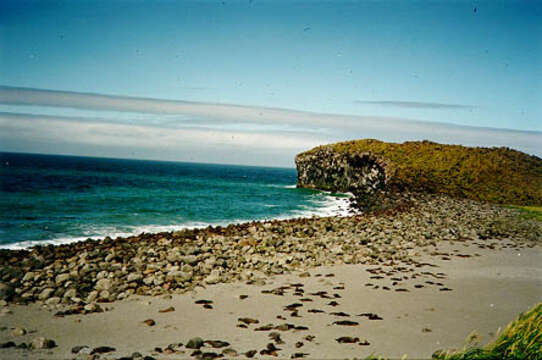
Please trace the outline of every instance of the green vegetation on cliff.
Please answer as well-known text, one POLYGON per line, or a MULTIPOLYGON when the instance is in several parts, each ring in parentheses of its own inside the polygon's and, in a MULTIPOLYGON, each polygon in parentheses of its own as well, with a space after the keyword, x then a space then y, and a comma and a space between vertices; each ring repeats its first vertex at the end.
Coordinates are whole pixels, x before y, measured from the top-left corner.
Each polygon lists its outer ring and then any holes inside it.
MULTIPOLYGON (((494 148, 468 147, 457 145, 444 145, 427 141, 396 143, 389 143, 371 139, 365 139, 327 145, 337 152, 370 152, 379 157, 388 164, 386 171, 389 175, 389 185, 392 189, 443 193, 453 196, 504 204, 529 205, 542 205, 542 159, 508 148, 494 148)), ((322 147, 318 147, 307 152, 314 152, 322 147)))

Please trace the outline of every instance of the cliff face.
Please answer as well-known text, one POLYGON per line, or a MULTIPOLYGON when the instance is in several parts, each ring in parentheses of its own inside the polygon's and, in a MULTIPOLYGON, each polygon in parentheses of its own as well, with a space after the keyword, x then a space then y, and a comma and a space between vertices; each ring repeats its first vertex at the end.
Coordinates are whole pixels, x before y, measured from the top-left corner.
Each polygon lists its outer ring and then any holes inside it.
POLYGON ((321 146, 317 150, 298 154, 295 159, 298 179, 297 186, 304 188, 312 188, 332 191, 337 192, 352 192, 356 194, 369 194, 377 192, 385 187, 389 177, 387 171, 387 164, 381 159, 370 152, 337 152, 330 146, 321 146))

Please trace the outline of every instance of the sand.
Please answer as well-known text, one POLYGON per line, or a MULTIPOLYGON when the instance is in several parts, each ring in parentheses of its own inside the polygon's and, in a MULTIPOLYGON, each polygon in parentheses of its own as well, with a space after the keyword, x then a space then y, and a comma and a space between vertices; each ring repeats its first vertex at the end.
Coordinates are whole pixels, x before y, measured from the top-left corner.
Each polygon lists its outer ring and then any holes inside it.
MULTIPOLYGON (((91 348, 106 345, 117 349, 102 357, 117 358, 137 352, 157 358, 188 358, 193 350, 175 346, 180 352, 170 355, 154 351, 156 347, 164 348, 170 344, 187 343, 190 338, 198 336, 206 340, 224 340, 244 358, 247 350, 263 350, 270 341, 269 332, 278 331, 285 344, 277 344, 279 357, 288 358, 295 353, 306 353, 308 358, 351 358, 377 354, 396 359, 406 354, 410 358, 429 358, 436 349, 455 349, 463 347, 466 337, 475 329, 483 344, 491 340, 498 330, 542 299, 542 250, 538 247, 533 248, 489 250, 457 242, 439 245, 439 250, 472 257, 450 256, 450 260, 425 256, 426 261, 439 267, 420 267, 415 272, 446 273, 446 278, 436 279, 428 274, 392 286, 390 278, 370 279, 376 275, 367 271, 379 266, 341 265, 309 269, 310 277, 299 277, 299 273, 269 277, 264 286, 239 283, 211 285, 186 294, 157 297, 134 296, 129 299, 102 305, 109 310, 101 313, 55 317, 54 312, 36 304, 7 306, 12 313, 0 315, 0 341, 29 342, 38 335, 52 339, 59 345, 51 350, 0 349, 0 358, 50 359, 65 358, 86 358, 87 354, 72 355, 71 348, 77 345, 86 345, 91 348), (262 294, 262 290, 275 288, 292 283, 303 283, 304 296, 295 296, 292 288, 287 289, 284 295, 262 294), (255 331, 257 327, 269 323, 303 325, 309 330, 255 331), (334 340, 342 336, 359 337, 360 341, 367 340, 370 345, 341 344, 334 340), (260 323, 241 328, 236 326, 242 316, 258 319, 260 323), (284 307, 293 303, 301 303, 298 317, 291 317, 284 307), (325 299, 308 294, 325 290, 331 297, 338 293, 340 298, 325 299), (11 334, 14 327, 24 327, 30 332, 22 337, 11 334), (212 300, 213 309, 206 309, 194 301, 203 299, 212 300), (383 320, 370 320, 355 314, 376 313, 383 320), (359 322, 357 326, 343 326, 332 323, 342 320, 359 322), (329 312, 345 312, 349 317, 333 316, 329 312), (308 309, 321 309, 326 313, 308 313, 308 309), (152 318, 156 324, 150 327, 143 322, 152 318), (442 282, 443 286, 429 285, 425 281, 442 282), (173 306, 175 311, 164 313, 158 311, 173 306), (407 288, 409 292, 395 292, 394 288, 407 288), (301 302, 300 298, 311 298, 313 302, 301 302), (332 300, 340 304, 335 307, 328 305, 332 300), (304 339, 309 335, 315 336, 312 342, 304 339), (423 284, 424 288, 414 288, 415 284, 423 284), (304 343, 299 349, 294 345, 298 342, 304 343), (440 291, 444 286, 452 291, 440 291), (242 301, 239 295, 249 295, 242 301), (278 315, 284 316, 286 320, 277 319, 278 315), (381 290, 386 285, 392 290, 381 290), (366 283, 378 285, 376 289, 366 283)), ((201 350, 220 353, 224 348, 216 350, 207 345, 201 350)), ((391 276, 411 276, 411 272, 395 274, 391 276)))

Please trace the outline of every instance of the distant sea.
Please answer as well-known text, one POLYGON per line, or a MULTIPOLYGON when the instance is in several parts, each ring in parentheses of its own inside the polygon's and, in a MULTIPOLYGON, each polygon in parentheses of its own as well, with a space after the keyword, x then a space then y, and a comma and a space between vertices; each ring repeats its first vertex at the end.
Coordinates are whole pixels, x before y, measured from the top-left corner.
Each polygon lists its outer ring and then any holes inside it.
POLYGON ((0 153, 0 248, 25 248, 38 244, 59 244, 94 238, 125 236, 143 233, 168 231, 257 220, 331 215, 341 213, 346 206, 346 200, 344 196, 304 189, 295 189, 296 169, 153 161, 10 153, 0 153))

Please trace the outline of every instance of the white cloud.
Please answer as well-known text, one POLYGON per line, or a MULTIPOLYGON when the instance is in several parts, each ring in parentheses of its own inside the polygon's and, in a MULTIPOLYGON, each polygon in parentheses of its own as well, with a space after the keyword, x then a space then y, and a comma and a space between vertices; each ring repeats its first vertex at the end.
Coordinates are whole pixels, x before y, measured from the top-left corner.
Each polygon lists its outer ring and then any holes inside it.
POLYGON ((56 152, 86 155, 132 157, 209 162, 235 163, 259 165, 292 166, 295 154, 321 144, 360 138, 377 138, 385 141, 428 140, 474 146, 506 146, 541 156, 542 133, 510 130, 470 127, 386 117, 324 114, 261 107, 134 98, 0 87, 0 111, 15 111, 16 113, 0 113, 0 140, 3 151, 28 151, 52 153, 56 152))

